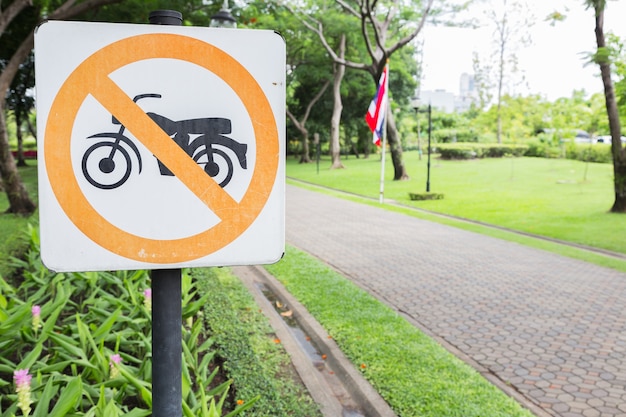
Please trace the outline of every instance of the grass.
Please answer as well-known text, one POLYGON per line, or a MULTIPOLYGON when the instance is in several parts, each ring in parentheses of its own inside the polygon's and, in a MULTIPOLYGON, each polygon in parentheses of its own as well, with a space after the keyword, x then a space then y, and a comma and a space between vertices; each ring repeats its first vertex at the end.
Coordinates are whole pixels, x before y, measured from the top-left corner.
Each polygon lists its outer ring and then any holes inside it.
POLYGON ((288 247, 285 256, 281 262, 266 267, 268 271, 279 279, 285 286, 323 326, 355 365, 386 400, 398 415, 405 417, 434 417, 447 416, 472 417, 485 416, 520 417, 533 415, 488 382, 472 368, 455 357, 392 310, 330 268, 304 252, 288 247))
MULTIPOLYGON (((28 238, 24 231, 28 229, 29 224, 37 224, 38 220, 37 213, 29 217, 24 217, 11 214, 0 214, 0 275, 5 275, 9 272, 10 258, 13 256, 20 256, 23 249, 28 243, 28 238)), ((29 161, 27 167, 21 167, 19 171, 29 195, 36 201, 37 199, 37 167, 35 161, 29 161)), ((9 207, 9 203, 5 192, 0 192, 0 213, 4 213, 9 207)))
MULTIPOLYGON (((407 206, 482 222, 524 232, 622 253, 626 253, 626 216, 608 212, 613 202, 612 164, 596 164, 564 159, 520 158, 485 159, 465 161, 445 161, 434 158, 431 162, 431 191, 444 194, 444 200, 411 201, 408 192, 425 192, 426 176, 426 157, 419 162, 417 152, 406 152, 403 157, 411 179, 407 181, 392 181, 393 169, 390 159, 386 164, 385 197, 407 206)), ((380 158, 375 155, 367 159, 351 158, 343 161, 345 170, 329 170, 330 162, 322 159, 319 175, 314 164, 298 164, 296 160, 288 159, 287 175, 293 178, 378 199, 380 180, 380 158)))

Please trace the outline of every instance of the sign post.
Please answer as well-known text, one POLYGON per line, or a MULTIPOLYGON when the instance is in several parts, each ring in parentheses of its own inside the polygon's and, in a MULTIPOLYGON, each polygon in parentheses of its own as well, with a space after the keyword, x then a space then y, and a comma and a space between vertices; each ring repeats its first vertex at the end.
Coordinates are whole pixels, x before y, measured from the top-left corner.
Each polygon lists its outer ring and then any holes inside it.
MULTIPOLYGON (((181 287, 182 273, 181 269, 159 269, 151 271, 152 301, 152 377, 153 417, 182 417, 182 292, 181 287)), ((168 25, 182 25, 182 14, 176 11, 162 10, 149 13, 149 24, 168 25)))
POLYGON ((285 47, 283 38, 272 31, 182 27, 182 14, 172 11, 151 12, 149 25, 48 21, 36 28, 35 39, 39 160, 40 229, 42 262, 55 272, 151 269, 152 297, 153 417, 182 417, 182 317, 181 268, 265 264, 278 261, 284 252, 285 47))

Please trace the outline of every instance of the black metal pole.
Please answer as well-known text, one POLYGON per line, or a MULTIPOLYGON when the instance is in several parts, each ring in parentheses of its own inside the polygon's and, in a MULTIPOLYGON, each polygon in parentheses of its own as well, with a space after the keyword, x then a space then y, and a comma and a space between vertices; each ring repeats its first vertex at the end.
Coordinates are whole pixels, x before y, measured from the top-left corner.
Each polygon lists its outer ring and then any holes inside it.
POLYGON ((429 103, 428 110, 428 150, 427 171, 427 175, 426 192, 430 192, 430 181, 431 149, 431 141, 432 123, 432 119, 431 115, 432 111, 431 105, 429 103))
POLYGON ((181 269, 169 269, 167 270, 153 270, 151 275, 152 284, 152 375, 153 417, 182 417, 182 310, 181 269))
MULTIPOLYGON (((182 306, 181 269, 165 269, 163 270, 153 270, 151 274, 152 288, 152 377, 153 417, 182 417, 182 306)), ((149 19, 150 24, 182 26, 182 13, 167 9, 150 12, 149 19)))

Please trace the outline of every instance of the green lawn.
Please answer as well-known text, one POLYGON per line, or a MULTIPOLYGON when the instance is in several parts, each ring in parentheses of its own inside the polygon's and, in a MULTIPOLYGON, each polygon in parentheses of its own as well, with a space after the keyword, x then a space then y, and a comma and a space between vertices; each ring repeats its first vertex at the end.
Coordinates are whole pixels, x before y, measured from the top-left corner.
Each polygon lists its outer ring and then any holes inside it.
MULTIPOLYGON (((608 213, 613 201, 612 164, 595 164, 563 159, 521 158, 486 159, 463 161, 445 161, 433 157, 431 161, 431 191, 444 194, 443 200, 413 201, 409 199, 408 192, 425 192, 427 167, 425 155, 420 162, 417 152, 406 152, 403 157, 411 180, 405 181, 393 181, 393 167, 389 158, 386 162, 385 197, 409 206, 483 222, 516 230, 619 252, 626 253, 626 215, 608 213)), ((378 199, 380 183, 380 156, 374 155, 367 159, 351 157, 343 160, 346 170, 329 170, 330 160, 322 159, 318 174, 316 164, 299 164, 293 157, 287 160, 287 176, 294 178, 378 199)))
POLYGON ((283 283, 289 292, 293 294, 321 324, 355 366, 390 405, 397 415, 405 417, 440 417, 447 416, 470 417, 529 417, 533 415, 486 380, 477 372, 423 333, 396 312, 312 256, 289 246, 284 258, 276 264, 266 266, 267 270, 283 283))
MULTIPOLYGON (((7 273, 10 269, 10 257, 14 255, 18 255, 23 248, 27 241, 27 236, 25 232, 30 224, 34 225, 38 223, 37 213, 29 217, 18 216, 4 213, 9 207, 9 202, 6 194, 3 190, 0 194, 0 235, 0 276, 7 273)), ((35 161, 28 161, 29 166, 20 168, 20 174, 31 197, 34 201, 37 201, 37 167, 35 161)))

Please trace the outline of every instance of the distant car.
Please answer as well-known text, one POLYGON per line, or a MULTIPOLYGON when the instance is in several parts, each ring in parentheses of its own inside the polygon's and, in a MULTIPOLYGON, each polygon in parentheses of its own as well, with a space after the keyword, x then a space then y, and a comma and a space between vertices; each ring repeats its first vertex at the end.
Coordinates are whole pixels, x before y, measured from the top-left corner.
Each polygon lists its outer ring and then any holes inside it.
POLYGON ((577 130, 574 138, 574 142, 577 143, 594 143, 594 140, 589 133, 586 132, 581 130, 577 130))
MULTIPOLYGON (((612 139, 610 135, 602 135, 594 138, 597 143, 603 143, 610 144, 612 143, 612 139)), ((626 143, 626 136, 621 136, 621 140, 622 144, 626 143)))

